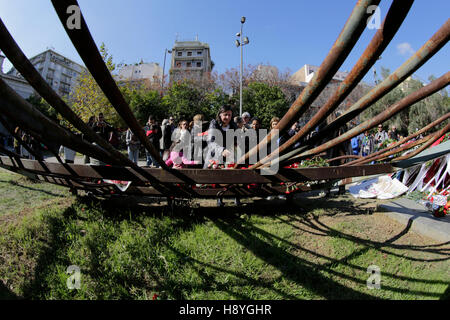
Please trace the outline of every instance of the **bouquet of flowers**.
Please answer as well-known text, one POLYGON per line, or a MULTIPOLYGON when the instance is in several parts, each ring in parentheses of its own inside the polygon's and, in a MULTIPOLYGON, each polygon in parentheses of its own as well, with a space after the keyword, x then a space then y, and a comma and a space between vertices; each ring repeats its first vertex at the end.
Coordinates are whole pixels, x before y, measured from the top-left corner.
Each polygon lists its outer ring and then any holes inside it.
POLYGON ((434 217, 443 217, 449 213, 450 211, 450 200, 448 199, 449 191, 445 190, 442 190, 442 191, 429 195, 426 200, 421 201, 432 213, 434 217))

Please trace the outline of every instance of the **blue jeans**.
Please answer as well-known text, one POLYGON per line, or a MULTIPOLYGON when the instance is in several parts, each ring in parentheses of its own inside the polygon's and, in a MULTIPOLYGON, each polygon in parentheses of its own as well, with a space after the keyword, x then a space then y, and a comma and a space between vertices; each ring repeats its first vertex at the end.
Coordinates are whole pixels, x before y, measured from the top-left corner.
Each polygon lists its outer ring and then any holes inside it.
POLYGON ((146 158, 147 166, 149 166, 153 164, 156 168, 159 168, 160 167, 158 163, 156 161, 150 154, 146 149, 146 158))
POLYGON ((128 147, 128 155, 130 160, 136 164, 138 164, 139 151, 138 147, 137 149, 132 149, 129 145, 128 147))

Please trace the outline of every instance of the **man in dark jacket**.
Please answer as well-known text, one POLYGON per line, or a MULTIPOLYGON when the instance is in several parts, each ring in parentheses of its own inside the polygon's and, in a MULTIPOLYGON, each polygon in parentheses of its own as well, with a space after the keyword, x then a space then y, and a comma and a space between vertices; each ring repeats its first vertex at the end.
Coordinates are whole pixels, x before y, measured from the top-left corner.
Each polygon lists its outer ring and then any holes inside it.
MULTIPOLYGON (((144 128, 145 133, 150 142, 158 153, 160 152, 160 140, 162 136, 161 130, 160 126, 156 123, 156 119, 153 115, 149 115, 148 121, 145 127, 144 128)), ((147 150, 146 151, 146 156, 147 166, 149 166, 153 165, 154 167, 159 168, 160 166, 147 150)))
POLYGON ((109 141, 110 135, 113 130, 113 128, 110 124, 105 121, 103 113, 99 113, 98 117, 98 121, 92 126, 93 131, 100 135, 105 141, 109 141))

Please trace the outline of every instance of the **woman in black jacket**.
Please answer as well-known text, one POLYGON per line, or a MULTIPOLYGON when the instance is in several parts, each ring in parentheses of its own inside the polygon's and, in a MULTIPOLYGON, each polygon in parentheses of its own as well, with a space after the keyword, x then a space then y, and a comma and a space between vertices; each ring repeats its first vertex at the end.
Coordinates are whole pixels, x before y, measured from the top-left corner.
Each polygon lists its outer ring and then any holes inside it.
MULTIPOLYGON (((204 169, 208 167, 211 161, 221 164, 226 162, 226 157, 231 156, 231 151, 227 147, 227 136, 226 132, 229 130, 237 130, 238 128, 233 119, 232 105, 223 105, 218 112, 215 120, 211 120, 208 131, 207 140, 207 148, 204 166, 204 169), (221 137, 221 144, 220 141, 219 134, 221 137)), ((217 206, 222 207, 224 206, 223 200, 220 196, 217 200, 217 206)), ((235 199, 235 205, 240 205, 240 200, 237 196, 235 199)))

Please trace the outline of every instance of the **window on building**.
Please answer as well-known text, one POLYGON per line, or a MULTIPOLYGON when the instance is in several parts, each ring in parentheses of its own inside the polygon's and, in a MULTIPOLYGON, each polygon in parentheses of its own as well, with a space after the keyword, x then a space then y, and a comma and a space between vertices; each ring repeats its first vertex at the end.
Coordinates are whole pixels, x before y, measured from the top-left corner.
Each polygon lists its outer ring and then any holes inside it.
POLYGON ((198 56, 202 55, 202 51, 197 51, 197 55, 200 55, 198 56))
POLYGON ((176 64, 176 68, 181 68, 181 62, 177 62, 176 64))
POLYGON ((177 54, 180 58, 182 55, 182 51, 178 51, 177 54))
POLYGON ((197 67, 201 67, 201 62, 197 62, 196 65, 197 67))
POLYGON ((192 65, 192 63, 191 62, 187 62, 186 66, 188 67, 186 68, 190 68, 192 65))
POLYGON ((187 56, 192 56, 192 52, 188 51, 187 54, 187 56))

